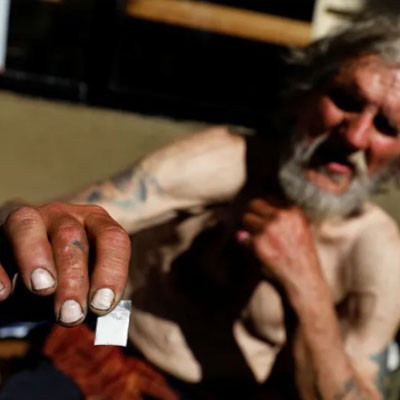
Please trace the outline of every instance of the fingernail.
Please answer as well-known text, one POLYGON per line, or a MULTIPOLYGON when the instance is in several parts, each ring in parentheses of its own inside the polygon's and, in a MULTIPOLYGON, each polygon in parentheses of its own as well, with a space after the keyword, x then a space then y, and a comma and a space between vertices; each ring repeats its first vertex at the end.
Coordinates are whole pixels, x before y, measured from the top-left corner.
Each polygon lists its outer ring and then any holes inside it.
POLYGON ((37 268, 32 272, 31 277, 31 284, 33 289, 37 291, 47 289, 52 287, 55 285, 55 281, 51 274, 46 270, 42 268, 37 268))
POLYGON ((60 321, 68 324, 76 322, 82 318, 84 314, 83 313, 81 307, 77 301, 73 300, 66 300, 63 304, 60 311, 60 321))
POLYGON ((111 289, 107 288, 103 288, 98 290, 97 290, 91 301, 91 306, 99 310, 107 310, 111 307, 115 297, 114 293, 111 289))
POLYGON ((247 244, 250 239, 250 235, 248 231, 243 230, 239 230, 236 234, 237 241, 242 244, 247 244))

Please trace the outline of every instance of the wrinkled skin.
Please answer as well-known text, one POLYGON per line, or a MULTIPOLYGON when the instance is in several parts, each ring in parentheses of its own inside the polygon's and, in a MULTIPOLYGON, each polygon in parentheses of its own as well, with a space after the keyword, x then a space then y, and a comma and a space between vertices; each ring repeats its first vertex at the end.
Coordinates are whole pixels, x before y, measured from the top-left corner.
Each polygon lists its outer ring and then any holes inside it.
MULTIPOLYGON (((330 291, 323 277, 311 234, 312 226, 298 207, 277 206, 264 197, 250 201, 242 222, 248 233, 249 242, 265 273, 273 276, 281 285, 298 318, 304 347, 312 356, 303 363, 303 367, 312 367, 310 373, 317 375, 309 381, 318 383, 319 397, 324 399, 343 398, 363 398, 380 399, 381 397, 372 386, 370 377, 359 373, 346 353, 341 339, 339 324, 330 291), (354 392, 346 397, 337 397, 348 386, 354 392)), ((55 203, 36 208, 24 207, 12 213, 3 227, 11 243, 18 266, 26 286, 32 291, 31 273, 40 266, 58 279, 51 288, 37 291, 41 294, 56 293, 55 302, 56 315, 60 315, 61 305, 67 300, 76 300, 82 308, 82 316, 76 320, 69 318, 62 323, 72 325, 82 321, 86 310, 86 298, 92 299, 96 290, 105 287, 113 290, 115 294, 113 306, 120 296, 126 279, 129 254, 129 238, 119 225, 103 210, 94 206, 80 206, 55 203), (89 282, 87 261, 89 249, 95 253, 94 271, 89 282)), ((311 143, 321 136, 331 136, 341 144, 339 148, 349 154, 362 150, 365 154, 368 174, 372 176, 382 172, 394 162, 400 153, 400 141, 398 133, 400 125, 400 99, 397 87, 399 70, 386 65, 375 57, 368 56, 347 64, 327 87, 313 93, 299 105, 299 117, 294 132, 301 132, 301 140, 311 143)), ((225 190, 226 179, 215 179, 215 170, 206 168, 222 162, 220 155, 210 163, 206 162, 199 172, 212 171, 201 180, 197 178, 198 168, 193 168, 187 175, 178 173, 187 160, 174 164, 170 161, 179 159, 192 151, 192 142, 171 153, 168 149, 142 161, 140 174, 128 175, 127 186, 108 181, 114 190, 112 197, 100 184, 92 191, 99 203, 127 226, 143 223, 170 211, 185 210, 190 206, 203 206, 232 200, 240 189, 242 183, 232 168, 230 156, 225 170, 234 189, 225 190), (134 198, 132 204, 126 202, 135 187, 146 188, 146 196, 134 198), (125 202, 117 202, 119 195, 125 202)), ((319 190, 340 195, 346 191, 354 175, 354 171, 343 158, 343 154, 331 152, 329 158, 319 157, 317 164, 302 166, 304 174, 319 190)), ((4 284, 3 299, 10 293, 11 283, 4 272, 0 272, 0 280, 4 284)), ((242 151, 235 153, 232 164, 237 167, 244 159, 242 151)), ((164 333, 155 323, 150 331, 164 333)), ((303 398, 317 398, 314 394, 303 398)), ((84 197, 89 202, 89 191, 84 197)), ((157 348, 150 343, 149 349, 157 348)))
POLYGON ((312 235, 309 230, 309 226, 302 211, 296 207, 279 208, 264 199, 255 199, 249 202, 248 208, 243 217, 243 226, 252 234, 251 246, 257 258, 261 261, 266 274, 271 274, 281 283, 294 285, 299 284, 300 279, 307 276, 312 280, 315 276, 322 278, 321 272, 312 235))
MULTIPOLYGON (((56 316, 59 322, 65 325, 73 325, 82 321, 87 313, 89 298, 89 306, 94 313, 103 314, 110 310, 99 310, 90 304, 97 290, 103 288, 112 289, 114 296, 110 309, 114 307, 121 297, 126 283, 130 253, 130 240, 126 232, 100 207, 89 205, 70 205, 63 203, 53 203, 37 207, 22 206, 10 214, 3 226, 4 234, 11 247, 18 271, 26 287, 31 291, 42 296, 55 294, 54 307, 56 316), (81 310, 63 319, 61 308, 66 300, 75 300, 80 306, 81 310), (32 274, 38 267, 50 274, 50 278, 38 287, 33 284, 32 274), (95 252, 93 270, 89 281, 88 261, 89 251, 95 252), (79 319, 73 320, 76 315, 79 319)), ((0 267, 0 300, 6 299, 12 291, 12 282, 4 270, 0 267)))
MULTIPOLYGON (((365 152, 368 171, 370 175, 380 174, 400 156, 400 95, 398 90, 400 79, 400 70, 382 63, 377 56, 370 55, 356 60, 350 61, 344 65, 334 79, 318 92, 313 92, 302 106, 301 111, 295 131, 305 132, 304 140, 311 143, 318 137, 331 135, 335 139, 341 152, 347 154, 361 150, 365 152)), ((337 174, 337 178, 342 178, 334 181, 325 173, 314 167, 305 166, 304 172, 308 179, 323 190, 339 194, 346 190, 353 176, 354 172, 351 167, 342 159, 341 154, 337 154, 337 160, 333 159, 320 160, 320 165, 325 162, 325 166, 330 173, 337 174)))
MULTIPOLYGON (((365 156, 367 172, 370 177, 385 171, 400 156, 400 95, 397 89, 400 84, 400 70, 382 63, 377 56, 369 55, 356 60, 349 61, 339 72, 322 90, 311 93, 299 111, 299 116, 295 131, 301 133, 299 140, 311 144, 317 139, 330 136, 336 144, 331 150, 319 156, 317 147, 315 161, 303 166, 303 175, 322 192, 329 192, 338 195, 346 191, 355 175, 354 167, 346 158, 361 150, 365 156)), ((308 223, 301 210, 293 206, 284 208, 273 205, 265 199, 254 199, 248 204, 248 209, 243 218, 243 224, 253 235, 252 246, 256 255, 271 271, 281 281, 297 279, 305 274, 320 274, 318 262, 308 223)))
MULTIPOLYGON (((302 376, 299 380, 299 387, 303 398, 358 398, 378 399, 382 396, 365 376, 356 371, 345 352, 341 337, 339 323, 329 289, 322 275, 320 265, 310 230, 318 228, 318 224, 307 220, 301 210, 294 206, 276 206, 265 198, 250 200, 242 220, 245 231, 238 233, 238 240, 250 246, 265 273, 274 277, 282 288, 299 321, 294 350, 302 376), (330 376, 330 364, 334 364, 336 377, 330 376), (313 370, 305 374, 311 360, 313 370), (306 380, 317 383, 307 387, 306 380), (327 348, 335 350, 328 356, 327 348), (346 390, 340 390, 341 384, 346 390)), ((329 138, 330 147, 328 151, 318 153, 317 146, 313 160, 301 166, 299 174, 318 189, 321 194, 328 192, 340 197, 350 186, 351 180, 356 178, 356 172, 348 157, 355 153, 362 152, 365 162, 367 177, 372 178, 393 166, 400 154, 400 101, 399 88, 400 70, 382 63, 376 56, 367 56, 347 63, 330 83, 319 91, 311 93, 300 114, 296 128, 301 142, 312 145, 317 140, 329 138)), ((292 195, 292 201, 296 203, 296 195, 292 195)))

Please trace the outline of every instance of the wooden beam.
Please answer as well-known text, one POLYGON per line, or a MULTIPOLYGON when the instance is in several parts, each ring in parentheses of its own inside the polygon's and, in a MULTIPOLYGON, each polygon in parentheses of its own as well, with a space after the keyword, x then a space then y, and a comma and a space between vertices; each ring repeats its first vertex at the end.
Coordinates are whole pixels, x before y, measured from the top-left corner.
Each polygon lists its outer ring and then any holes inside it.
POLYGON ((127 0, 126 13, 133 17, 186 27, 204 30, 216 33, 244 38, 251 40, 266 42, 274 44, 294 46, 305 46, 310 42, 311 34, 311 24, 300 21, 247 10, 199 1, 187 0, 127 0))

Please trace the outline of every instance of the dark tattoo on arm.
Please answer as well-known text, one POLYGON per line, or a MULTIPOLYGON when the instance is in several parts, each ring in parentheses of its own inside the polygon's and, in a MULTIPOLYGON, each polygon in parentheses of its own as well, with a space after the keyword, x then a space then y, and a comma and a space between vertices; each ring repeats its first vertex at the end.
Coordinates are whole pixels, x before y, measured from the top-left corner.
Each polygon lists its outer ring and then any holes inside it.
POLYGON ((139 169, 135 171, 131 169, 121 173, 109 181, 102 185, 97 185, 90 192, 85 195, 85 200, 89 203, 109 202, 113 206, 125 209, 134 209, 144 204, 147 201, 150 190, 162 195, 163 191, 156 178, 146 172, 139 169))
POLYGON ((375 385, 381 395, 384 396, 387 390, 389 381, 389 372, 387 364, 389 349, 388 347, 379 353, 373 355, 369 358, 378 365, 378 370, 375 381, 375 385))
POLYGON ((132 165, 132 167, 128 169, 121 172, 112 178, 112 181, 117 189, 122 190, 126 188, 130 183, 134 174, 134 168, 132 165))
POLYGON ((135 208, 143 204, 147 201, 149 193, 150 188, 154 189, 159 194, 163 193, 155 177, 143 172, 138 172, 135 176, 132 181, 131 186, 128 197, 119 199, 113 199, 112 204, 124 209, 135 208))
POLYGON ((102 192, 98 189, 94 189, 96 190, 91 191, 88 195, 86 199, 89 203, 95 203, 100 201, 103 200, 103 196, 102 192))
MULTIPOLYGON (((388 383, 388 369, 387 364, 388 352, 388 348, 386 348, 379 353, 370 356, 370 358, 373 362, 377 364, 378 370, 375 381, 375 385, 383 399, 387 391, 388 383)), ((335 400, 343 400, 349 398, 359 400, 363 400, 366 398, 357 384, 354 379, 351 379, 346 382, 342 391, 335 396, 335 400)))
POLYGON ((366 400, 365 396, 362 392, 360 388, 354 380, 355 379, 349 379, 344 385, 342 391, 334 396, 334 399, 337 400, 353 399, 356 400, 366 400))

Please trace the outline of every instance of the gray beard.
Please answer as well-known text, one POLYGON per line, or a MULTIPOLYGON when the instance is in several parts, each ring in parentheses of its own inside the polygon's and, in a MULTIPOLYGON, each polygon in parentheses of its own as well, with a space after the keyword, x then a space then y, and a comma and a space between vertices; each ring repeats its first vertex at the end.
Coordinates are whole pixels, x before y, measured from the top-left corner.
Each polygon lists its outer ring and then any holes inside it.
MULTIPOLYGON (((361 210, 363 204, 378 184, 379 177, 372 178, 368 176, 365 166, 359 164, 363 163, 354 163, 355 169, 354 175, 346 191, 340 194, 335 194, 324 191, 307 179, 303 168, 307 165, 315 151, 327 138, 316 139, 311 145, 300 141, 292 143, 288 155, 284 156, 279 169, 279 180, 283 190, 288 199, 301 208, 310 219, 315 220, 320 220, 333 217, 341 217, 348 216, 361 210)), ((333 173, 332 179, 335 178, 333 173)), ((365 159, 365 155, 361 154, 365 159)))

